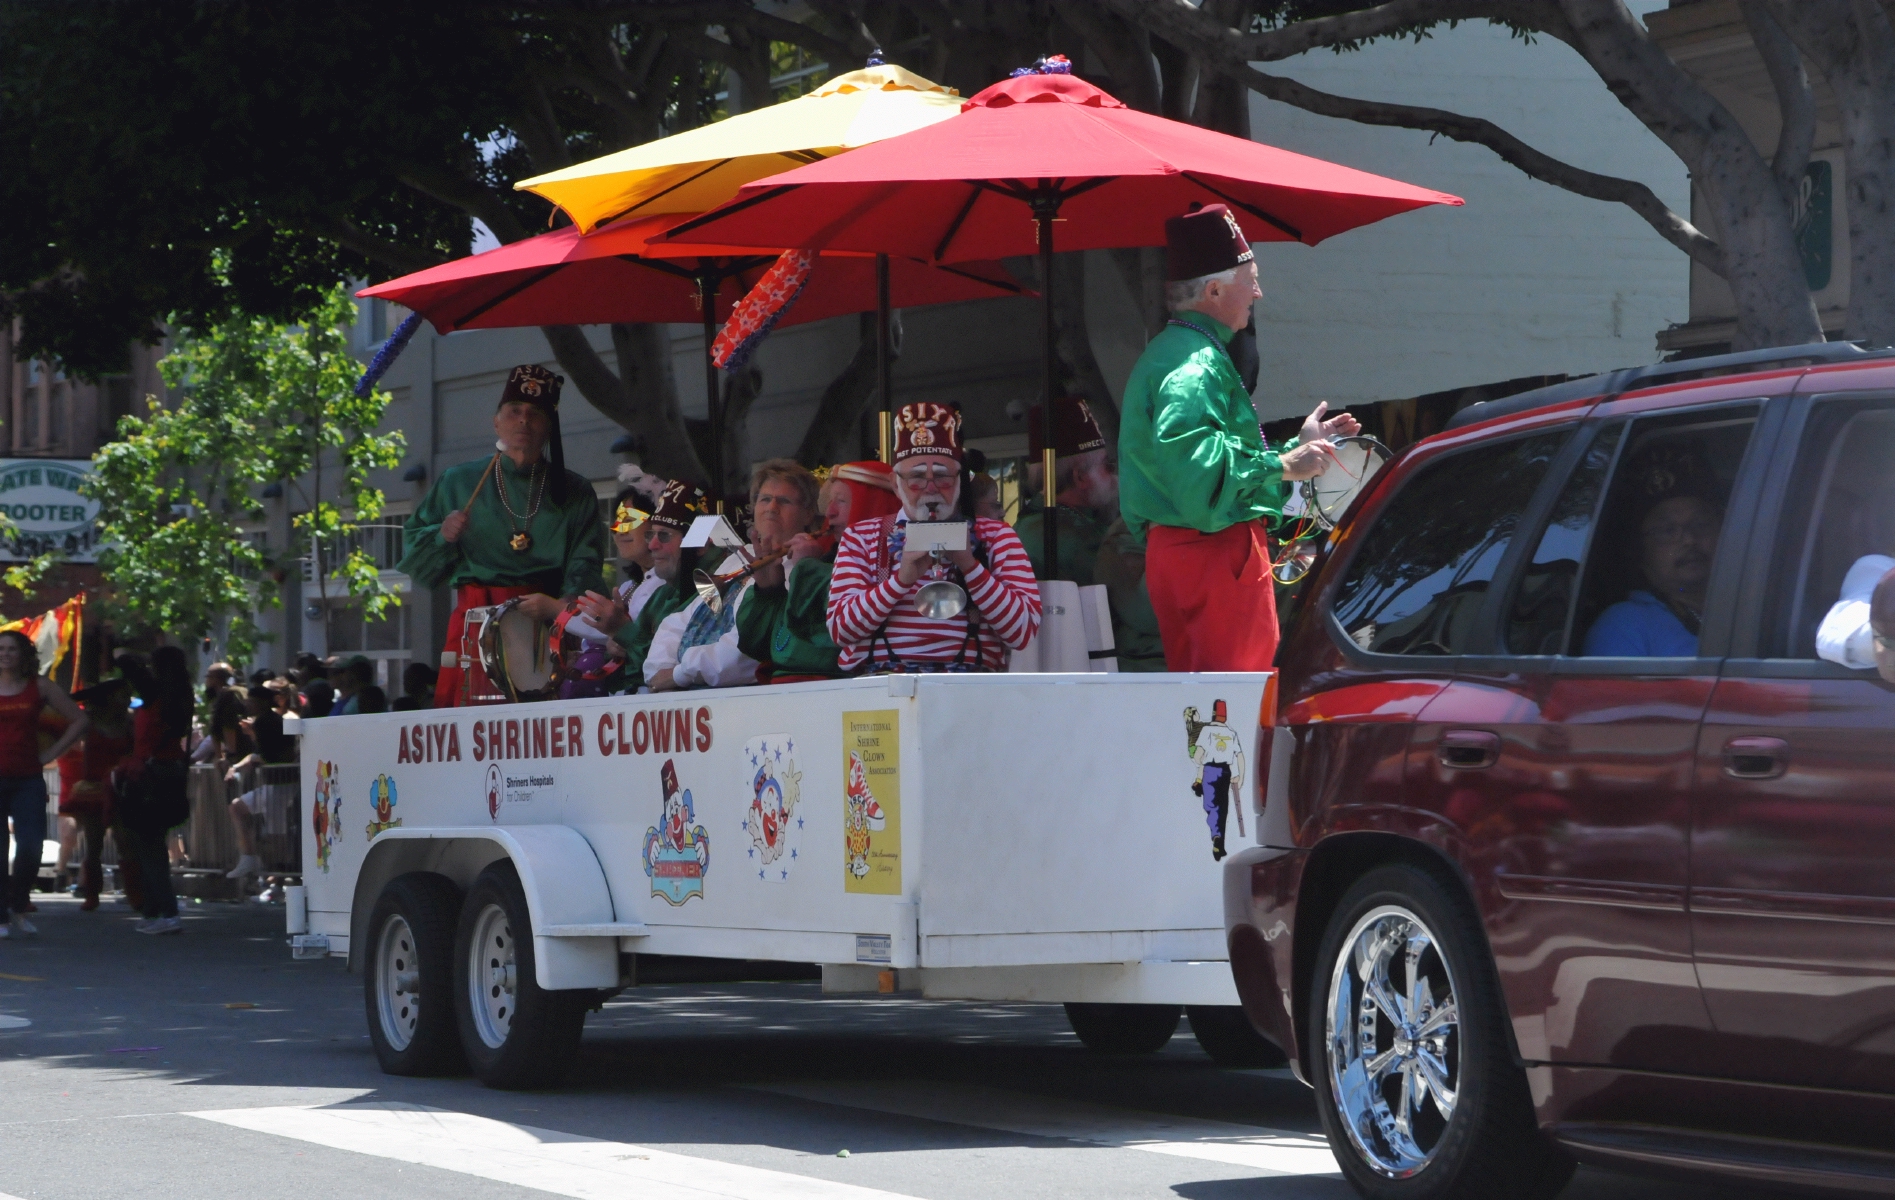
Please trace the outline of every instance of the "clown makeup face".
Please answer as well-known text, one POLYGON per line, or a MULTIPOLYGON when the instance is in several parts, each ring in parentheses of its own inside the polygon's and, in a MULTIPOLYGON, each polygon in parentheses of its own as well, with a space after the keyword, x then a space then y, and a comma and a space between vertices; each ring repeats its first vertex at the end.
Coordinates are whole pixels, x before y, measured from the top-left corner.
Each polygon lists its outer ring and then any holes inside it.
POLYGON ((952 520, 957 510, 961 484, 961 466, 956 459, 944 455, 913 455, 900 462, 894 469, 897 490, 908 518, 917 521, 952 520))
POLYGON ((850 523, 853 496, 850 487, 834 480, 823 486, 819 501, 830 535, 839 538, 850 523))
POLYGON ((667 582, 675 582, 678 578, 683 533, 672 526, 654 523, 646 526, 647 538, 651 567, 661 579, 667 582))

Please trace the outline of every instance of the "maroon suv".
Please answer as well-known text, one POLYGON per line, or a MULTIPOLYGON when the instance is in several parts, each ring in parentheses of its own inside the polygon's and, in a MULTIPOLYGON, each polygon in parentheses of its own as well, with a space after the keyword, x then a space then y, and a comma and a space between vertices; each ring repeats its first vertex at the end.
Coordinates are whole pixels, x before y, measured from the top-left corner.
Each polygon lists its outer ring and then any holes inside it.
POLYGON ((1691 1171, 1814 1190, 1895 1191, 1895 688, 1862 661, 1865 588, 1895 557, 1895 355, 1830 344, 1625 370, 1465 409, 1445 431, 1402 453, 1359 498, 1314 571, 1282 648, 1275 725, 1260 732, 1258 844, 1229 858, 1224 879, 1230 956, 1246 1012, 1311 1085, 1339 1163, 1364 1196, 1528 1199, 1557 1192, 1578 1160, 1612 1167, 1691 1171))

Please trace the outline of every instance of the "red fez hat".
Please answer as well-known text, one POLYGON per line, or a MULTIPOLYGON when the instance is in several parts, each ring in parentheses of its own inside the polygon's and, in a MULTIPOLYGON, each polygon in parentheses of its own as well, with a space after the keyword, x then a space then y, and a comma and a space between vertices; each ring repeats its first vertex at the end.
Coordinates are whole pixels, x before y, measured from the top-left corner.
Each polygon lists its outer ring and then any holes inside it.
POLYGON ((549 420, 548 457, 550 466, 549 491, 556 506, 563 506, 567 498, 567 485, 558 407, 563 377, 536 364, 522 364, 511 368, 497 408, 515 402, 531 405, 542 410, 549 420))
POLYGON ((680 791, 680 787, 674 765, 673 760, 668 759, 661 765, 661 782, 663 795, 667 797, 680 791))
POLYGON ((919 455, 942 455, 959 461, 964 457, 960 438, 962 415, 958 410, 938 403, 922 402, 905 404, 898 409, 894 418, 895 440, 893 458, 895 462, 919 455))
MULTIPOLYGON (((1105 448, 1105 438, 1085 399, 1072 396, 1062 396, 1054 402, 1054 449, 1057 457, 1068 457, 1105 448)), ((1037 462, 1044 456, 1043 406, 1034 404, 1027 415, 1030 461, 1037 462)))
POLYGON ((1195 204, 1190 212, 1166 220, 1167 281, 1176 282, 1222 273, 1255 258, 1252 248, 1226 204, 1215 204, 1201 207, 1195 204))
POLYGON ((696 517, 709 513, 709 506, 703 490, 685 481, 672 481, 666 486, 650 519, 652 523, 666 525, 679 530, 687 530, 696 517))

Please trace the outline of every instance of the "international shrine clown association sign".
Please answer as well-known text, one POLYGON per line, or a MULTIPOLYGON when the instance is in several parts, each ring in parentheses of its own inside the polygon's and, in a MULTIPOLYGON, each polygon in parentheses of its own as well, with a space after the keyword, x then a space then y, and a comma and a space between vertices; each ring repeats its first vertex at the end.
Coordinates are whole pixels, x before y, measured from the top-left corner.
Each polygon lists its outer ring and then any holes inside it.
POLYGON ((73 562, 95 562, 98 540, 97 521, 101 503, 80 494, 80 486, 93 473, 90 460, 36 459, 0 459, 0 510, 11 524, 0 538, 0 561, 25 561, 49 552, 58 552, 73 562))

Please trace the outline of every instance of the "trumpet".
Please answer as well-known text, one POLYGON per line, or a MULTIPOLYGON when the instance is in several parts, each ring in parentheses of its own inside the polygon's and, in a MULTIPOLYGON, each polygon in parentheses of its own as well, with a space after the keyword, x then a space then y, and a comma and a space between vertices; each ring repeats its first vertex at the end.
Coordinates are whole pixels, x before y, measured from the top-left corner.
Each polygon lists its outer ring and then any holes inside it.
MULTIPOLYGON (((914 599, 915 610, 924 617, 942 620, 951 619, 964 613, 969 602, 965 589, 951 579, 930 579, 917 590, 914 599)), ((937 571, 947 564, 949 547, 964 549, 967 543, 966 525, 954 522, 916 522, 909 525, 909 536, 926 545, 932 536, 942 539, 929 547, 937 571)))
POLYGON ((721 614, 725 603, 722 592, 723 587, 734 581, 753 575, 757 568, 786 557, 791 552, 787 548, 750 558, 739 548, 732 553, 741 561, 737 569, 716 573, 700 568, 693 571, 693 583, 697 596, 715 614, 721 614))

